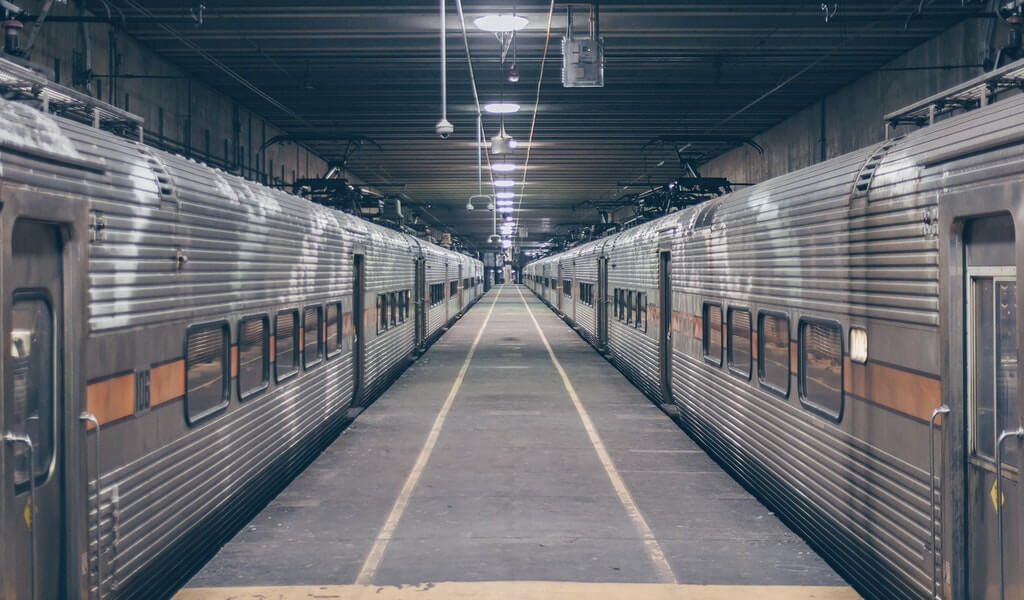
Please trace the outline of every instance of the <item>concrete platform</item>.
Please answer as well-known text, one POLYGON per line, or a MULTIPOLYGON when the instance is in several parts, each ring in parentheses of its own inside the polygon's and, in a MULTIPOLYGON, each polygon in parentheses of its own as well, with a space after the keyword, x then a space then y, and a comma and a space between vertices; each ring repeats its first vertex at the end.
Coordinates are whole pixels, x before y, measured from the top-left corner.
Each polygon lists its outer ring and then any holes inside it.
POLYGON ((740 597, 842 599, 858 596, 802 541, 717 466, 678 427, 525 288, 511 285, 493 289, 417 362, 330 447, 179 592, 176 599, 313 598, 664 598, 711 599, 740 597))

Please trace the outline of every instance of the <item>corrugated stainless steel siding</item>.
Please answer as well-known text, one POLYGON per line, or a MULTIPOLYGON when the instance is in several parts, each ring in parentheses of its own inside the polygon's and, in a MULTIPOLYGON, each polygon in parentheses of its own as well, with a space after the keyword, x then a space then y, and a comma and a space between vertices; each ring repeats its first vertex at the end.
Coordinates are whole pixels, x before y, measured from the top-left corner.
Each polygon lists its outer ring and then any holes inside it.
MULTIPOLYGON (((718 201, 710 227, 696 229, 693 223, 703 206, 661 220, 679 225, 673 248, 673 309, 699 316, 703 299, 750 308, 754 318, 761 307, 788 312, 793 340, 799 316, 822 316, 839 320, 846 333, 851 323, 868 327, 874 339, 903 338, 903 343, 871 345, 872 356, 923 373, 938 375, 938 241, 932 229, 937 194, 1018 179, 1024 152, 1020 146, 968 153, 951 164, 930 165, 929 156, 967 142, 984 148, 985 139, 997 140, 1011 128, 1024 128, 1018 117, 1024 98, 1016 97, 914 133, 896 144, 881 161, 866 197, 851 197, 854 180, 875 149, 863 150, 738 192, 718 201)), ((800 407, 793 377, 788 400, 764 392, 755 380, 751 383, 703 361, 700 340, 675 333, 673 344, 673 392, 687 430, 789 522, 863 591, 879 598, 922 598, 928 596, 930 572, 926 426, 921 422, 847 397, 847 415, 841 423, 830 423, 800 407)), ((608 238, 607 255, 639 272, 638 281, 609 272, 609 289, 629 284, 656 289, 656 269, 648 271, 628 260, 622 246, 644 247, 643 240, 625 241, 627 232, 608 238)), ((614 317, 610 336, 623 363, 650 361, 644 353, 629 355, 614 317)))

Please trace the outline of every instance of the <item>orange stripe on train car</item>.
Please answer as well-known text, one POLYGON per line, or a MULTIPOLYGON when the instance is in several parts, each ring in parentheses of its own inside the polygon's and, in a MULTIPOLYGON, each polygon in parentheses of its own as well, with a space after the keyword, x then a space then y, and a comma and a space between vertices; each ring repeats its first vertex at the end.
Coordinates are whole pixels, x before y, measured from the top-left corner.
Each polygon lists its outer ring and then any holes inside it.
POLYGON ((155 406, 185 396, 185 360, 178 359, 152 367, 150 373, 150 405, 155 406))
POLYGON ((941 380, 935 376, 930 376, 870 361, 865 365, 854 363, 847 356, 844 360, 844 391, 874 403, 923 421, 927 422, 933 410, 941 405, 941 380))
MULTIPOLYGON (((86 406, 88 411, 95 415, 98 421, 102 424, 108 423, 134 414, 135 402, 135 378, 134 371, 124 374, 89 383, 86 390, 86 406)), ((90 422, 87 427, 92 428, 95 426, 90 422)))

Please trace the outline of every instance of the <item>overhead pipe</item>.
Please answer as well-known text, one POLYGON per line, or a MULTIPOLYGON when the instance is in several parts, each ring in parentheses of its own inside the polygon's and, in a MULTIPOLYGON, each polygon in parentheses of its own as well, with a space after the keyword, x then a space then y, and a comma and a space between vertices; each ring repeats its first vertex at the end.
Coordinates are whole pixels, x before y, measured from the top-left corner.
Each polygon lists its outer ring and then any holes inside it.
POLYGON ((443 139, 447 139, 454 131, 454 126, 447 120, 447 45, 446 4, 445 0, 440 0, 440 58, 441 100, 442 114, 441 119, 435 126, 436 133, 443 139))

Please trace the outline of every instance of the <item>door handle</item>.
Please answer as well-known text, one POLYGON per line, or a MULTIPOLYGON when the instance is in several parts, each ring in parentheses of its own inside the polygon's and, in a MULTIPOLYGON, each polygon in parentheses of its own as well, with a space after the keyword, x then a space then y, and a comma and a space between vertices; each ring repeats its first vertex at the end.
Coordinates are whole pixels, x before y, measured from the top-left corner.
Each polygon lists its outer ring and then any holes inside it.
POLYGON ((936 564, 937 552, 935 539, 936 535, 935 516, 936 505, 935 498, 935 481, 934 434, 936 418, 940 415, 950 414, 951 410, 948 406, 943 405, 936 408, 932 413, 929 420, 929 485, 930 493, 929 497, 930 507, 930 525, 931 535, 930 539, 931 559, 931 573, 932 599, 936 598, 937 581, 936 564))
POLYGON ((998 437, 995 450, 996 468, 996 501, 998 517, 999 533, 999 553, 1000 575, 1000 600, 1005 600, 1005 564, 1004 555, 1004 521, 1002 505, 1003 498, 1002 489, 1002 461, 1001 448, 1004 441, 1009 438, 1015 437, 1019 440, 1024 438, 1024 426, 1019 426, 1014 430, 1007 430, 1002 432, 998 437))
POLYGON ((30 508, 30 521, 31 581, 31 600, 36 600, 36 527, 37 523, 36 516, 36 509, 34 445, 30 437, 25 434, 17 434, 13 432, 4 432, 3 441, 7 444, 15 445, 20 444, 28 449, 30 494, 29 498, 30 508))
POLYGON ((101 447, 100 442, 100 423, 95 415, 84 410, 79 417, 80 421, 84 423, 90 422, 94 424, 95 430, 95 467, 96 471, 95 486, 96 490, 95 494, 96 508, 96 532, 95 536, 96 548, 97 592, 97 597, 102 599, 102 567, 101 526, 102 522, 101 507, 101 472, 100 451, 101 447))

